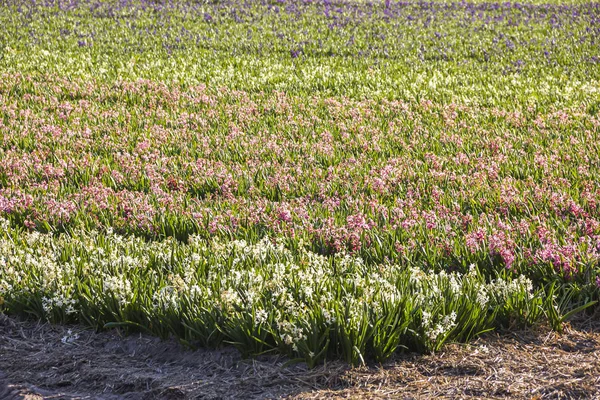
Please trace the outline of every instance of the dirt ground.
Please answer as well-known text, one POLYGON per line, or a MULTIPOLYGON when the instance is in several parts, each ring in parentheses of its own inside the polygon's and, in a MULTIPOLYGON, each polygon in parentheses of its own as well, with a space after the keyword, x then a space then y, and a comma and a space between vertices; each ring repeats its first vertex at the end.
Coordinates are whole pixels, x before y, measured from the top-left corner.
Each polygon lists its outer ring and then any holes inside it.
POLYGON ((164 341, 144 335, 123 336, 116 330, 98 333, 76 326, 67 327, 19 320, 0 315, 0 399, 245 399, 285 398, 296 399, 326 399, 333 398, 362 399, 385 398, 393 399, 446 398, 600 399, 600 315, 574 323, 561 335, 543 329, 487 335, 467 345, 452 344, 436 355, 400 355, 385 365, 351 369, 339 361, 310 370, 303 365, 285 366, 286 359, 277 357, 243 360, 235 349, 209 350, 190 350, 182 347, 175 341, 164 341))

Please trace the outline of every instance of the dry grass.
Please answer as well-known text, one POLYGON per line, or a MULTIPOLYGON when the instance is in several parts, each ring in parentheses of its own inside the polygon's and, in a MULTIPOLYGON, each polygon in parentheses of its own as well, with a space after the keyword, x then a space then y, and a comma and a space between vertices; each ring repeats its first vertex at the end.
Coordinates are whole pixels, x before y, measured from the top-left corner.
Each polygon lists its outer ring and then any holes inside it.
MULTIPOLYGON (((565 399, 600 398, 600 316, 596 315, 586 320, 579 320, 560 334, 543 329, 487 335, 467 345, 454 343, 435 355, 401 355, 385 365, 352 369, 337 361, 308 371, 304 365, 285 366, 286 359, 276 357, 242 360, 234 349, 191 351, 180 346, 174 341, 163 341, 143 335, 122 337, 117 330, 97 334, 79 327, 69 327, 21 321, 0 315, 0 369, 6 376, 0 380, 11 383, 10 388, 17 398, 40 399, 151 399, 291 398, 304 399, 339 398, 365 399, 382 398, 484 398, 565 399), (69 328, 80 337, 69 344, 61 342, 69 328)), ((9 394, 0 388, 0 397, 11 398, 9 394)))

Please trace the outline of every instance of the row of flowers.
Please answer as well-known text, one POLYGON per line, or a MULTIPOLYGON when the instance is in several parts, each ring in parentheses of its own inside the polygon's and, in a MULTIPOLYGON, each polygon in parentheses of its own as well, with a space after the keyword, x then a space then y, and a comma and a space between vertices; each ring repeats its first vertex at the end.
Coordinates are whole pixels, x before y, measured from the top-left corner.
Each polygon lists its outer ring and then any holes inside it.
POLYGON ((200 83, 254 91, 281 90, 290 93, 350 95, 356 97, 427 98, 439 101, 503 106, 526 105, 531 101, 547 105, 560 104, 568 106, 597 99, 600 55, 598 51, 600 8, 596 2, 575 2, 571 4, 539 4, 479 2, 379 1, 372 2, 352 1, 179 1, 175 2, 136 0, 118 1, 79 0, 42 1, 7 0, 0 3, 0 22, 4 28, 0 33, 0 70, 33 73, 55 73, 65 77, 98 78, 108 81, 141 78, 194 85, 200 83))
POLYGON ((436 273, 394 265, 367 265, 361 258, 341 253, 329 258, 316 254, 302 246, 294 250, 287 248, 282 241, 265 239, 253 244, 242 240, 208 242, 194 235, 186 245, 171 239, 148 242, 132 236, 126 237, 112 233, 84 232, 58 236, 12 229, 7 220, 0 220, 0 308, 11 313, 25 313, 55 322, 81 322, 97 328, 117 326, 130 329, 147 331, 163 337, 174 335, 189 345, 217 346, 224 342, 234 344, 243 354, 252 355, 275 351, 303 360, 312 365, 329 357, 342 358, 354 364, 373 358, 381 362, 400 349, 435 351, 448 341, 467 340, 490 329, 534 324, 544 317, 561 320, 561 310, 554 301, 554 292, 534 290, 532 282, 523 276, 501 277, 488 281, 472 265, 466 274, 440 272, 436 273))
POLYGON ((532 108, 520 111, 418 102, 307 98, 276 93, 254 94, 226 89, 185 88, 146 81, 125 82, 109 85, 93 82, 69 81, 53 76, 40 78, 5 74, 0 84, 0 107, 4 116, 0 123, 0 213, 14 225, 41 232, 70 231, 78 228, 107 230, 154 239, 172 236, 184 241, 191 235, 256 241, 266 235, 287 240, 294 246, 303 240, 312 251, 325 255, 346 251, 375 263, 390 262, 465 272, 472 262, 487 273, 506 268, 541 282, 564 280, 589 283, 597 279, 600 248, 600 151, 597 140, 600 119, 583 107, 539 112, 532 108))

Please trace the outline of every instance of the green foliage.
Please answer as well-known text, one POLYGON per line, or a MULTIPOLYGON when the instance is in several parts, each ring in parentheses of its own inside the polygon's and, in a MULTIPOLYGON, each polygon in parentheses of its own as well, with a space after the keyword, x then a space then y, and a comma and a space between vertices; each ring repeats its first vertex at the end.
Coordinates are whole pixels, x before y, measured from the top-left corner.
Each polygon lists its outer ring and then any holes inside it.
POLYGON ((491 329, 531 326, 546 321, 559 332, 570 317, 596 304, 600 296, 600 194, 598 4, 580 1, 487 2, 303 1, 44 1, 7 0, 0 5, 0 311, 61 323, 79 322, 97 329, 115 328, 177 338, 188 347, 234 345, 245 356, 278 352, 312 366, 330 359, 342 359, 354 365, 384 361, 399 351, 437 352, 448 342, 469 340, 491 329))
POLYGON ((8 313, 32 314, 39 318, 60 323, 81 322, 99 329, 119 327, 129 331, 141 330, 164 338, 174 336, 189 346, 218 346, 223 343, 235 345, 244 356, 252 356, 278 351, 312 366, 329 358, 341 358, 355 365, 374 360, 382 362, 400 350, 437 351, 447 342, 470 340, 483 332, 503 326, 537 324, 545 314, 553 325, 592 304, 573 308, 570 294, 556 306, 554 286, 534 291, 531 281, 522 276, 498 278, 489 282, 473 265, 467 273, 428 272, 392 264, 367 266, 361 258, 340 254, 330 257, 320 256, 302 247, 292 250, 266 238, 254 244, 243 241, 207 242, 193 235, 186 245, 173 240, 147 242, 133 237, 80 232, 76 236, 29 233, 11 229, 4 220, 0 245, 2 249, 0 291, 4 299, 3 308, 8 313))

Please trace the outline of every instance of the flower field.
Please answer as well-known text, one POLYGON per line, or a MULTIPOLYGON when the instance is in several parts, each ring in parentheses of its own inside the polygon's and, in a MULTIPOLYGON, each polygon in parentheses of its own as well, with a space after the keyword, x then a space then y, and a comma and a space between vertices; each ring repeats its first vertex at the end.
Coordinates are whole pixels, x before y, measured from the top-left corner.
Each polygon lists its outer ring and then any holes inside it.
POLYGON ((184 344, 214 347, 232 343, 246 356, 278 352, 312 365, 338 357, 356 365, 370 359, 382 361, 401 350, 436 351, 449 341, 466 341, 488 330, 547 323, 559 331, 567 317, 594 305, 600 296, 600 4, 596 2, 540 3, 349 1, 180 1, 176 2, 64 0, 44 1, 0 1, 0 217, 0 311, 62 323, 79 322, 99 329, 117 327, 179 338, 184 344))

